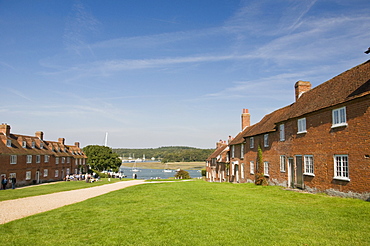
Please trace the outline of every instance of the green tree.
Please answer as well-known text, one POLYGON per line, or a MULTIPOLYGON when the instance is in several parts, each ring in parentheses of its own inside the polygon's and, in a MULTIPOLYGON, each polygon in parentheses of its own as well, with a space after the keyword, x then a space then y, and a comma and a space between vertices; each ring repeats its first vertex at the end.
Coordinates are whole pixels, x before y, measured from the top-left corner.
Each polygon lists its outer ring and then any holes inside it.
POLYGON ((113 169, 112 170, 117 172, 122 162, 121 161, 118 157, 118 154, 114 153, 113 152, 111 148, 103 146, 95 145, 90 145, 83 148, 84 153, 86 154, 88 158, 87 161, 91 168, 100 171, 113 169))
POLYGON ((263 157, 262 150, 260 146, 258 146, 257 159, 257 164, 255 178, 255 184, 258 185, 268 185, 266 178, 264 177, 263 168, 263 157))
POLYGON ((175 178, 180 179, 191 179, 189 172, 188 172, 184 170, 180 169, 175 175, 175 178))

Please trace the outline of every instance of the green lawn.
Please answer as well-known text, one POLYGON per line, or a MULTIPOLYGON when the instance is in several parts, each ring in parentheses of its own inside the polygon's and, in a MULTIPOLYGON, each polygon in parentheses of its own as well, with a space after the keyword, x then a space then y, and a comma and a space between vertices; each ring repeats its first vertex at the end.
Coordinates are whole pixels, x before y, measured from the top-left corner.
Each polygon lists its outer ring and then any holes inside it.
POLYGON ((184 182, 151 183, 130 187, 58 209, 8 223, 0 226, 0 239, 2 245, 370 245, 370 203, 360 200, 299 193, 284 190, 279 187, 262 187, 249 184, 209 183, 202 181, 184 182))
MULTIPOLYGON (((111 179, 109 183, 107 178, 104 178, 99 181, 92 183, 87 183, 83 181, 54 182, 40 185, 33 185, 14 189, 0 190, 0 201, 9 200, 26 197, 41 195, 47 194, 64 191, 93 187, 115 182, 120 181, 119 179, 111 179)), ((125 179, 128 180, 130 179, 125 179)))

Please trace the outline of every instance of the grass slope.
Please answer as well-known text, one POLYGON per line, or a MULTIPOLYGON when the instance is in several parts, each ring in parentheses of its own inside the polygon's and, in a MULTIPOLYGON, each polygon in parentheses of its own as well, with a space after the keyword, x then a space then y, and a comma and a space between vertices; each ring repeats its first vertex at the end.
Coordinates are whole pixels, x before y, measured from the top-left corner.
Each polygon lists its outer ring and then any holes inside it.
POLYGON ((283 190, 279 187, 262 187, 248 184, 210 183, 202 181, 190 182, 152 183, 131 187, 117 191, 76 204, 8 223, 0 226, 0 239, 3 245, 370 245, 369 225, 370 211, 370 203, 366 201, 292 192, 283 190))

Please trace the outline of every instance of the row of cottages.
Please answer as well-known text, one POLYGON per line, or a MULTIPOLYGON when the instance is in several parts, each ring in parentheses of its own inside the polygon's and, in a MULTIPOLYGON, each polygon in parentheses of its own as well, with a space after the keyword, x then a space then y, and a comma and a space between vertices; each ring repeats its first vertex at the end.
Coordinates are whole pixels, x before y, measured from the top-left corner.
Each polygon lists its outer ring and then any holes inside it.
POLYGON ((242 131, 227 143, 220 141, 215 152, 207 160, 207 180, 220 182, 224 181, 233 182, 254 182, 257 169, 257 157, 258 149, 261 148, 263 161, 260 167, 269 184, 302 189, 314 192, 325 192, 329 194, 370 199, 370 60, 351 69, 312 89, 309 81, 298 81, 295 85, 295 102, 288 106, 279 109, 267 115, 258 123, 250 126, 250 115, 247 109, 242 112, 242 131))
POLYGON ((59 138, 57 142, 43 140, 43 132, 39 131, 35 133, 35 136, 28 136, 10 133, 11 126, 3 123, 0 127, 0 175, 10 178, 15 176, 17 186, 56 181, 64 179, 66 175, 73 174, 85 173, 89 170, 86 161, 87 157, 80 148, 78 141, 73 145, 65 145, 65 138, 59 138))

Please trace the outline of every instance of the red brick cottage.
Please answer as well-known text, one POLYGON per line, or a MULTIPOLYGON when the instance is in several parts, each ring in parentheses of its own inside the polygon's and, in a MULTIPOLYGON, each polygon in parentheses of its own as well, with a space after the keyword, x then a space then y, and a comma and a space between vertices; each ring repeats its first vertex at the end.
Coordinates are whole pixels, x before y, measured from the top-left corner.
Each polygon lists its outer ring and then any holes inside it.
POLYGON ((86 162, 87 157, 80 148, 78 142, 73 145, 65 145, 65 138, 59 138, 57 142, 43 140, 43 132, 36 132, 35 136, 28 136, 10 133, 11 126, 3 123, 0 127, 0 175, 8 178, 12 177, 16 177, 17 182, 17 186, 19 186, 36 183, 48 182, 62 180, 66 175, 76 173, 85 173, 88 169, 86 162))
POLYGON ((351 69, 312 89, 310 83, 305 81, 298 81, 295 85, 296 100, 293 104, 277 110, 267 115, 259 122, 251 126, 245 127, 229 144, 229 175, 226 179, 230 182, 253 182, 255 178, 256 163, 258 147, 262 149, 264 174, 269 183, 289 187, 294 187, 316 192, 325 192, 331 194, 369 199, 370 193, 370 60, 351 69))

